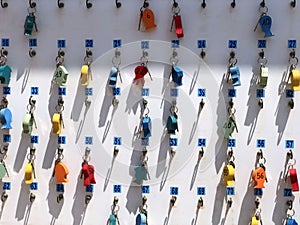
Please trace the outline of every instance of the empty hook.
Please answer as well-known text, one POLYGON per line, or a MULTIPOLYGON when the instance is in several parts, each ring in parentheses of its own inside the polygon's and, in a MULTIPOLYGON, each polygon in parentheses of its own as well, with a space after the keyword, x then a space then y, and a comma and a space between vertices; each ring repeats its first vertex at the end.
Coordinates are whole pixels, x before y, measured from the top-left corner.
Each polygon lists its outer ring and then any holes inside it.
POLYGON ((3 0, 1 0, 1 7, 4 8, 8 7, 8 3, 7 2, 3 2, 3 0))
POLYGON ((89 1, 91 0, 86 0, 86 6, 88 9, 92 7, 94 5, 90 2, 89 1))
POLYGON ((116 0, 115 3, 117 8, 120 8, 122 6, 121 2, 118 1, 120 0, 116 0))
POLYGON ((205 8, 206 6, 206 2, 207 1, 203 0, 202 5, 201 3, 202 8, 205 8))
POLYGON ((235 8, 236 4, 235 0, 233 0, 231 3, 231 7, 234 8, 235 8))
POLYGON ((36 55, 36 51, 34 49, 30 48, 29 51, 29 55, 30 57, 34 57, 36 55))
POLYGON ((29 0, 29 4, 30 8, 35 8, 36 6, 36 2, 34 2, 31 0, 29 0))
POLYGON ((63 2, 59 2, 62 0, 57 0, 57 4, 59 8, 63 8, 64 7, 64 3, 63 2))
POLYGON ((290 5, 294 8, 296 7, 296 0, 292 0, 294 1, 291 1, 290 5))

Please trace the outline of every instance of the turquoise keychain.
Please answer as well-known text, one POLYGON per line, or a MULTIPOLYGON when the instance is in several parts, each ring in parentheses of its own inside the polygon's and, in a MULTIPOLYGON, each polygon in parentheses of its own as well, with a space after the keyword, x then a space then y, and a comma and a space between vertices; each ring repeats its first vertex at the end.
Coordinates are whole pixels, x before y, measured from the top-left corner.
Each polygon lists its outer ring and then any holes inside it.
POLYGON ((9 84, 11 76, 12 69, 6 64, 7 60, 8 51, 3 48, 2 47, 0 54, 0 83, 3 84, 9 84))

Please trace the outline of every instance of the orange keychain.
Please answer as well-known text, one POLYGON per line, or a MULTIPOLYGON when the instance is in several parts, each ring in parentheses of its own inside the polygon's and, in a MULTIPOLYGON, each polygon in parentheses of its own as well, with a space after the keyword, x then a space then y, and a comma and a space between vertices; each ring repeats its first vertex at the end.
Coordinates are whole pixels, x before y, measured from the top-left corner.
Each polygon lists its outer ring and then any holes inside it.
POLYGON ((145 0, 142 7, 141 6, 140 13, 140 17, 138 29, 140 31, 142 26, 143 29, 141 30, 147 31, 151 29, 156 28, 157 25, 155 24, 154 19, 155 21, 155 16, 152 10, 149 9, 149 2, 146 0, 145 0))
POLYGON ((254 188, 265 188, 264 184, 265 182, 266 181, 267 181, 265 169, 264 165, 261 164, 259 167, 254 170, 252 174, 252 178, 254 182, 254 188))

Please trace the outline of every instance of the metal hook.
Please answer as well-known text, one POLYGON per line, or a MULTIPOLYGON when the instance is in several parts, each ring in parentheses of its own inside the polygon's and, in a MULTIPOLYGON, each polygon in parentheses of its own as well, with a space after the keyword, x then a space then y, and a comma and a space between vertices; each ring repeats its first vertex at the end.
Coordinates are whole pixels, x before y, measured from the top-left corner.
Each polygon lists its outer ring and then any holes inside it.
MULTIPOLYGON (((172 196, 170 200, 170 204, 172 208, 174 206, 177 199, 177 197, 176 196, 172 196)), ((175 3, 175 0, 174 1, 175 3)))
POLYGON ((235 0, 233 0, 231 3, 231 7, 234 8, 235 8, 236 4, 235 0))
POLYGON ((86 147, 85 152, 85 153, 82 158, 84 162, 82 163, 88 163, 89 162, 91 157, 90 156, 91 149, 88 147, 86 147))
POLYGON ((64 3, 63 2, 59 2, 62 0, 57 0, 57 4, 59 8, 63 8, 64 7, 64 3))
POLYGON ((32 0, 29 0, 29 4, 30 8, 35 8, 36 6, 36 2, 32 2, 32 0))
POLYGON ((206 53, 202 47, 202 49, 200 55, 202 59, 205 58, 206 54, 206 53))
POLYGON ((91 0, 86 0, 86 6, 88 9, 92 7, 94 5, 90 2, 89 1, 91 0))
POLYGON ((177 4, 176 0, 173 0, 173 7, 176 8, 178 7, 178 2, 177 4))
POLYGON ((34 57, 36 55, 36 51, 32 48, 30 48, 29 51, 29 55, 30 57, 34 57))
POLYGON ((198 201, 197 207, 198 209, 202 207, 203 207, 204 204, 203 199, 201 196, 198 201))
POLYGON ((265 5, 265 0, 262 0, 262 2, 260 4, 261 7, 265 7, 266 3, 265 5))
POLYGON ((292 0, 294 1, 291 1, 290 5, 294 8, 296 7, 296 0, 292 0))
POLYGON ((1 56, 3 57, 7 57, 8 53, 8 51, 2 47, 1 52, 1 56))
POLYGON ((7 2, 3 2, 3 0, 1 0, 1 7, 3 8, 7 8, 8 7, 8 3, 7 2))
POLYGON ((120 150, 116 147, 118 146, 114 146, 113 156, 116 157, 118 155, 119 151, 120 150))
POLYGON ((287 156, 289 159, 293 159, 294 157, 293 158, 293 153, 291 149, 287 152, 287 156))
POLYGON ((202 8, 205 8, 206 7, 206 3, 205 0, 203 0, 202 5, 201 3, 202 8))
POLYGON ((122 6, 121 2, 118 1, 120 0, 115 0, 116 7, 119 8, 122 6))

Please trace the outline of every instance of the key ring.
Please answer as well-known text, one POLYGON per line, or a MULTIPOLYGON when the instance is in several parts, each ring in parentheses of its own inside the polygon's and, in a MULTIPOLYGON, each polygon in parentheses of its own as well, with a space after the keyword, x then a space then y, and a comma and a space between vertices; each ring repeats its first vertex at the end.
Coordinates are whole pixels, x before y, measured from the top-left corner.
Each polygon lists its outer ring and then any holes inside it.
POLYGON ((262 15, 267 14, 268 10, 268 7, 266 6, 262 7, 261 8, 260 6, 259 11, 262 15))
POLYGON ((229 106, 228 108, 228 112, 230 116, 235 114, 236 113, 236 109, 229 106))
POLYGON ((89 66, 90 66, 90 65, 93 61, 93 57, 91 56, 85 56, 84 59, 84 63, 89 66))
POLYGON ((7 60, 7 56, 2 54, 1 53, 0 60, 0 64, 1 66, 6 64, 7 60))
POLYGON ((296 163, 296 159, 294 158, 290 159, 289 158, 288 164, 288 168, 293 167, 296 163))
POLYGON ((36 7, 28 7, 28 13, 30 14, 34 14, 36 11, 36 7))
POLYGON ((231 59, 230 57, 228 61, 230 66, 229 67, 235 66, 236 65, 238 61, 236 57, 231 57, 231 59))
POLYGON ((172 8, 172 12, 176 15, 178 15, 180 11, 180 7, 178 5, 176 6, 173 5, 172 8))
POLYGON ((287 209, 287 218, 292 218, 295 214, 295 210, 293 209, 287 209))
POLYGON ((172 105, 170 108, 170 113, 173 114, 178 112, 178 107, 176 105, 172 105))
POLYGON ((295 57, 290 57, 289 61, 288 61, 292 68, 295 69, 298 63, 298 59, 295 55, 295 57))
POLYGON ((264 57, 263 58, 259 57, 257 61, 261 66, 265 66, 267 64, 268 60, 264 57))
POLYGON ((34 154, 29 154, 31 153, 27 154, 27 157, 28 161, 32 162, 33 161, 36 159, 36 155, 34 154))

